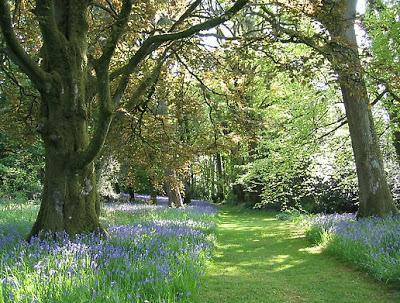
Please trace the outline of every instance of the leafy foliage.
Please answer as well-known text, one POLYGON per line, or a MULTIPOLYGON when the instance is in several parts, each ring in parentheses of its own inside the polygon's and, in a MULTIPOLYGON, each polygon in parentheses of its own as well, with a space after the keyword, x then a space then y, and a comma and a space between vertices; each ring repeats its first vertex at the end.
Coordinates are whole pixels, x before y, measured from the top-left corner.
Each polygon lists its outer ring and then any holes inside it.
POLYGON ((5 135, 0 135, 0 196, 14 198, 18 197, 23 200, 27 198, 32 199, 36 199, 39 197, 42 185, 41 181, 43 170, 43 161, 44 153, 42 145, 38 142, 34 142, 30 147, 22 143, 5 135))

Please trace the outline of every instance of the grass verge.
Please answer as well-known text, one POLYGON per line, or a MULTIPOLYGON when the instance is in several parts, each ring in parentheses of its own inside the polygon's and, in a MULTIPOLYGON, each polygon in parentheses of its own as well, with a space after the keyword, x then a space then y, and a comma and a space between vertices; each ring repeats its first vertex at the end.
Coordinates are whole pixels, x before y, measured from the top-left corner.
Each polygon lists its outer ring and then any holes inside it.
POLYGON ((400 295, 399 290, 374 280, 364 273, 328 254, 324 254, 319 247, 311 246, 305 237, 303 228, 299 224, 276 219, 275 214, 271 214, 260 211, 246 211, 226 207, 219 210, 218 217, 217 242, 215 257, 209 265, 206 277, 206 285, 201 293, 201 302, 217 303, 256 303, 263 302, 272 303, 323 302, 342 303, 377 302, 384 303, 400 301, 400 295))
POLYGON ((330 215, 319 215, 306 219, 307 231, 307 236, 311 242, 322 246, 324 250, 347 261, 368 272, 370 275, 379 280, 400 285, 400 217, 374 218, 365 218, 357 220, 353 214, 334 214, 330 215))

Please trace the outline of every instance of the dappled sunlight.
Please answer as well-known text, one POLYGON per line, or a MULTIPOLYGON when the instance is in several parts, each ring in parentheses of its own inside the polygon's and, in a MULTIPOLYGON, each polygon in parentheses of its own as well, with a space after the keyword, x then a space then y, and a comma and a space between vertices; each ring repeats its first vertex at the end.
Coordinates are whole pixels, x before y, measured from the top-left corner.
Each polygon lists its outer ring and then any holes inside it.
POLYGON ((242 246, 239 244, 224 244, 226 245, 217 244, 216 246, 219 248, 225 249, 238 248, 242 246))
POLYGON ((234 229, 238 231, 256 231, 263 230, 263 228, 261 227, 247 227, 241 226, 243 227, 238 227, 236 226, 238 225, 228 224, 223 226, 226 228, 230 228, 234 229))
POLYGON ((261 214, 233 213, 235 215, 219 215, 219 222, 217 240, 217 250, 211 263, 207 275, 207 288, 202 302, 219 303, 244 302, 242 303, 257 302, 277 303, 284 302, 344 302, 348 303, 371 302, 394 302, 381 287, 369 278, 350 268, 333 258, 321 253, 321 247, 313 246, 306 241, 301 227, 287 221, 279 221, 273 215, 265 213, 261 214))
POLYGON ((322 253, 322 247, 320 246, 310 246, 312 247, 308 247, 299 249, 299 252, 303 252, 311 254, 318 254, 322 253))
POLYGON ((267 222, 276 221, 276 219, 274 218, 265 218, 261 220, 265 222, 266 220, 267 222))

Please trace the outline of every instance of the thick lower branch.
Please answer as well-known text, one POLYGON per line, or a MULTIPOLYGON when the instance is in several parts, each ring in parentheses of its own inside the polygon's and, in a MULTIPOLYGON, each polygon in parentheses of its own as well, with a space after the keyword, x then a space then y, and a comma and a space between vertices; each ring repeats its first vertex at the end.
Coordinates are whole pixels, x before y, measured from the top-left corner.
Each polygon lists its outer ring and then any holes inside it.
POLYGON ((12 22, 11 18, 9 5, 7 0, 0 0, 0 27, 7 45, 11 52, 10 59, 13 60, 32 81, 39 90, 46 89, 46 84, 49 77, 46 72, 42 70, 39 66, 25 51, 20 44, 14 31, 12 26, 12 22))

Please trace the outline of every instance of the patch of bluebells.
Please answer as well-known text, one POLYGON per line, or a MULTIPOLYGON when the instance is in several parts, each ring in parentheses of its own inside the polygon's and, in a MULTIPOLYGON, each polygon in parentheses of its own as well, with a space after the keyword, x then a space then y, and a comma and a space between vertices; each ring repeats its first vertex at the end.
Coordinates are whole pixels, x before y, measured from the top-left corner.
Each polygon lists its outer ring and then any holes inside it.
MULTIPOLYGON (((110 212, 119 211, 135 213, 139 214, 144 213, 158 212, 168 210, 167 206, 167 200, 163 197, 158 197, 158 205, 153 205, 142 203, 136 203, 130 204, 126 203, 122 204, 108 204, 104 205, 105 210, 110 212)), ((214 216, 217 212, 216 207, 210 203, 206 201, 200 200, 193 200, 190 204, 184 208, 178 208, 174 211, 186 212, 195 213, 193 214, 209 215, 214 216)), ((140 200, 145 201, 145 202, 149 200, 149 197, 144 195, 140 195, 140 200)))
POLYGON ((307 224, 311 230, 317 231, 322 235, 321 240, 327 249, 355 263, 371 272, 377 278, 383 280, 400 281, 400 216, 395 216, 383 218, 376 217, 356 219, 355 214, 333 214, 329 215, 319 215, 309 218, 307 224))
MULTIPOLYGON (((33 238, 29 243, 23 240, 22 234, 10 226, 6 232, 0 232, 0 282, 6 302, 190 302, 198 287, 200 279, 204 274, 205 262, 210 256, 213 246, 212 236, 204 230, 213 226, 210 222, 201 221, 195 216, 191 218, 191 211, 200 212, 202 207, 210 215, 212 206, 202 205, 198 207, 194 205, 189 209, 178 211, 185 215, 181 220, 174 214, 175 219, 163 219, 160 213, 156 219, 128 225, 115 225, 108 228, 109 237, 101 238, 94 234, 78 235, 71 239, 66 233, 59 233, 54 237, 33 238)), ((176 212, 159 206, 135 205, 107 205, 106 212, 127 212, 133 215, 144 210, 154 212, 176 212)))
MULTIPOLYGON (((120 213, 129 214, 133 215, 136 218, 140 218, 141 223, 143 220, 158 221, 158 224, 163 224, 182 225, 196 229, 201 230, 206 233, 213 233, 216 225, 213 219, 217 212, 217 208, 212 204, 206 201, 198 200, 192 200, 192 203, 184 208, 168 208, 167 201, 164 197, 159 197, 158 201, 158 205, 150 205, 141 203, 127 204, 108 204, 104 205, 104 210, 107 216, 120 213), (157 219, 162 217, 162 223, 157 219)), ((145 201, 145 195, 140 195, 141 200, 145 201)))

